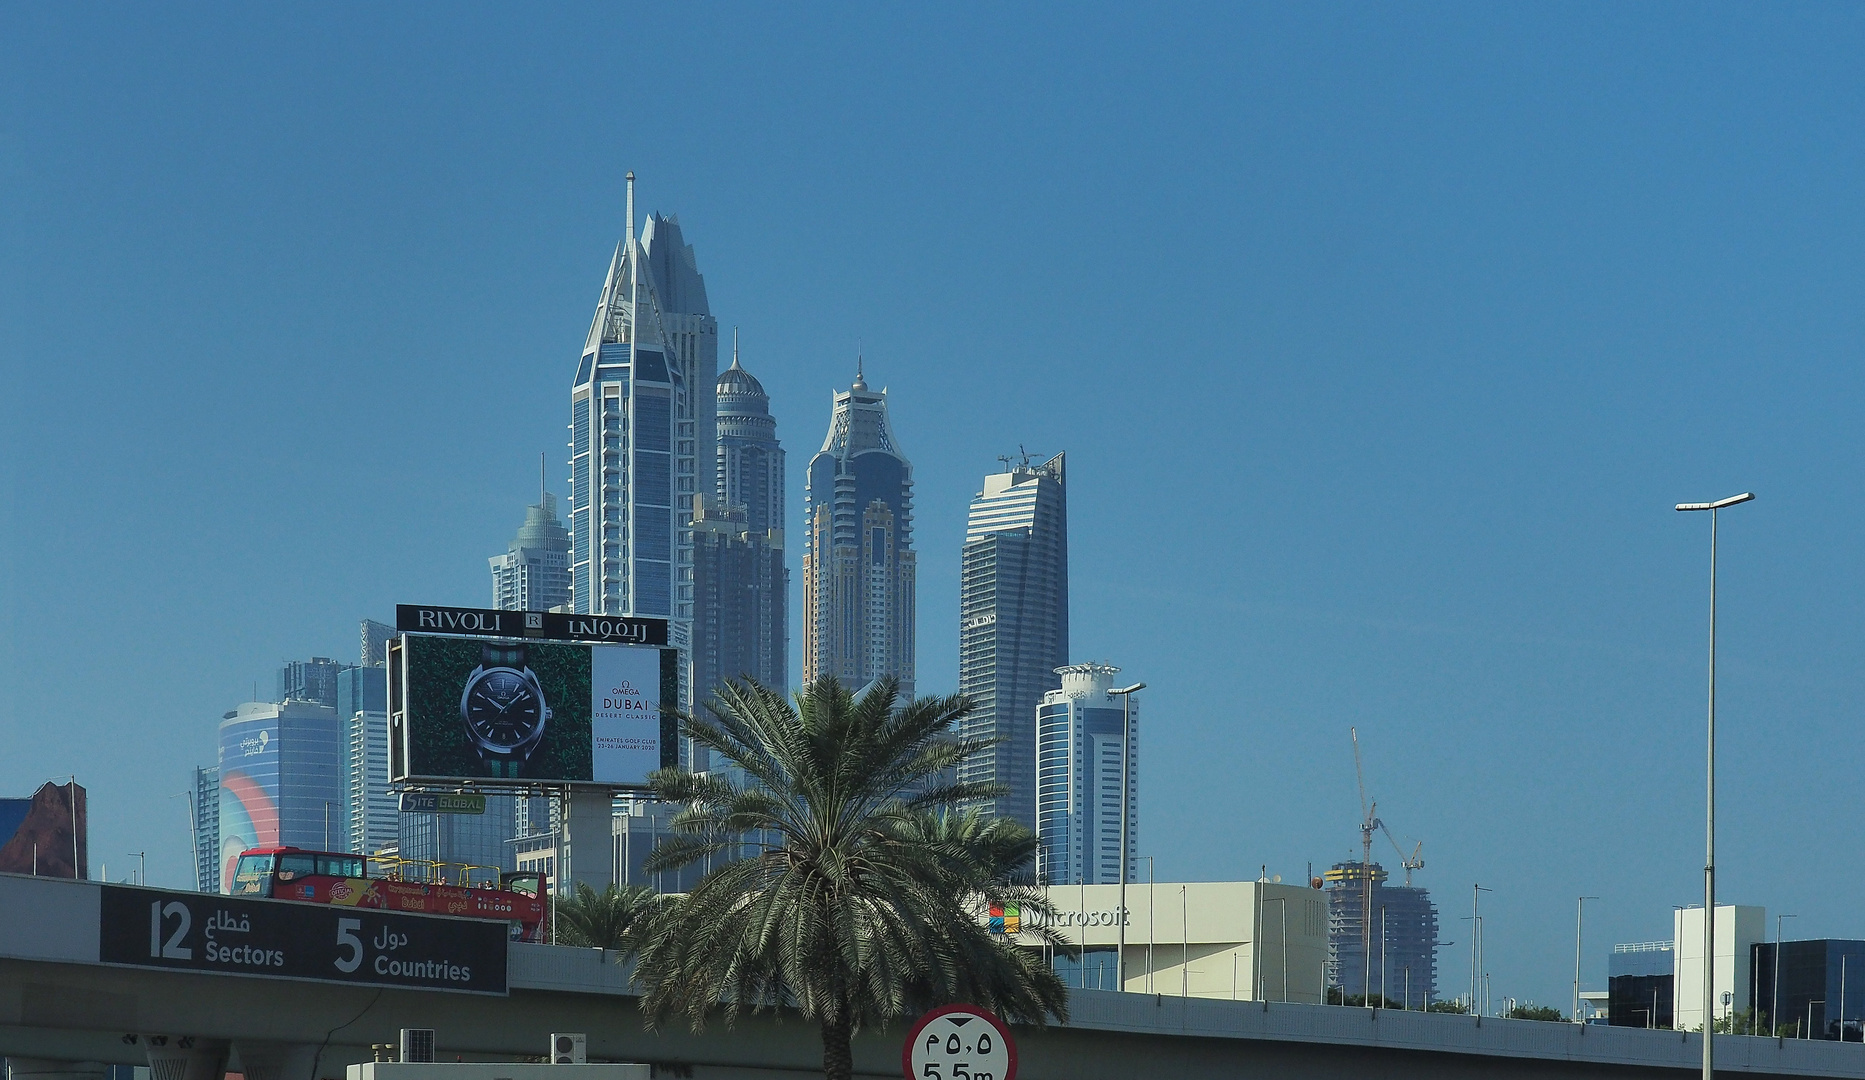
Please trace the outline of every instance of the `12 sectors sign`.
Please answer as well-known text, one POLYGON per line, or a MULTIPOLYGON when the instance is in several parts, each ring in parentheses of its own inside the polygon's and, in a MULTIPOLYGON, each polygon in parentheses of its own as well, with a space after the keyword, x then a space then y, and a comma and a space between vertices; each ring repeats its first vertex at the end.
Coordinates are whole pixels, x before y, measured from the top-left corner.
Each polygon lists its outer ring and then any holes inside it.
POLYGON ((486 778, 643 787, 650 773, 674 762, 678 664, 677 649, 542 641, 508 641, 408 634, 398 642, 390 694, 392 777, 399 780, 438 781, 486 778))
POLYGON ((364 909, 105 885, 101 890, 100 959, 104 963, 214 973, 498 994, 507 993, 507 923, 384 912, 364 909))

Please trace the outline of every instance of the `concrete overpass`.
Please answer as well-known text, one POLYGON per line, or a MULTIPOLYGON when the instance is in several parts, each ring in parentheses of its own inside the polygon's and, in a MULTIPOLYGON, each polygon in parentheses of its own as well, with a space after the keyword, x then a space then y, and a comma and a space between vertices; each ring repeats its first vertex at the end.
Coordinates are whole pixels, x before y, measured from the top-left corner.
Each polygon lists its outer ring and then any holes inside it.
MULTIPOLYGON (((752 1017, 729 1030, 717 1024, 697 1036, 682 1026, 655 1034, 645 1031, 623 967, 593 950, 509 943, 505 995, 113 966, 98 957, 103 885, 0 875, 0 1048, 19 1076, 50 1080, 92 1080, 105 1064, 150 1065, 153 1080, 215 1080, 230 1066, 253 1080, 342 1080, 346 1064, 370 1060, 372 1043, 393 1043, 400 1027, 435 1028, 439 1060, 512 1060, 544 1054, 551 1031, 586 1031, 591 1059, 651 1063, 657 1076, 758 1080, 820 1076, 816 1030, 793 1015, 752 1017)), ((1074 994, 1070 1025, 1017 1031, 1025 1080, 1303 1076, 1369 1078, 1679 1078, 1696 1072, 1700 1035, 1431 1014, 1084 991, 1074 994)), ((1727 1036, 1717 1038, 1720 1071, 1744 1078, 1865 1076, 1865 1045, 1727 1036)), ((898 1076, 904 1025, 857 1037, 856 1072, 873 1078, 898 1076)), ((154 902, 177 894, 138 889, 154 902)))

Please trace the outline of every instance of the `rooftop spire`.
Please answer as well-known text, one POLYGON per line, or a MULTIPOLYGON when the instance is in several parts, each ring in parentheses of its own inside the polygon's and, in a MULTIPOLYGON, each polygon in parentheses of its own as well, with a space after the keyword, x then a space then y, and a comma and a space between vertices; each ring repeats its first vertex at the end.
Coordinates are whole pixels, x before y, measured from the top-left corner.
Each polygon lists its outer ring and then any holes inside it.
POLYGON ((868 390, 863 371, 863 355, 860 338, 858 341, 857 374, 852 389, 856 391, 864 391, 868 390))
POLYGON ((546 489, 546 454, 540 451, 540 501, 539 505, 543 505, 545 499, 546 489))
POLYGON ((734 325, 733 334, 733 360, 730 369, 741 369, 739 358, 739 340, 738 327, 734 325))

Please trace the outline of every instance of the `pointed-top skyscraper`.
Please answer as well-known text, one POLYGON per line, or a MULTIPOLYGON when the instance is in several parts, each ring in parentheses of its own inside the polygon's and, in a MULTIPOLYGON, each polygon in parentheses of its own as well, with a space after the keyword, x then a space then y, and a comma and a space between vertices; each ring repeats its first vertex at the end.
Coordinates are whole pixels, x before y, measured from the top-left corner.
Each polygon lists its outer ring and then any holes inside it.
POLYGON ((807 681, 833 674, 855 691, 880 676, 898 677, 903 698, 912 698, 915 678, 916 555, 912 547, 912 467, 899 448, 888 418, 886 391, 870 391, 858 357, 857 375, 850 391, 833 393, 831 425, 823 446, 809 465, 805 512, 803 677, 807 681))
MULTIPOLYGON (((715 388, 717 377, 717 329, 692 247, 685 244, 677 218, 650 214, 641 238, 635 236, 634 173, 627 174, 627 230, 613 257, 573 380, 571 429, 571 605, 574 612, 662 617, 673 620, 672 641, 687 649, 693 609, 691 505, 695 494, 715 491, 715 388)), ((683 706, 691 699, 689 685, 682 692, 683 706)))

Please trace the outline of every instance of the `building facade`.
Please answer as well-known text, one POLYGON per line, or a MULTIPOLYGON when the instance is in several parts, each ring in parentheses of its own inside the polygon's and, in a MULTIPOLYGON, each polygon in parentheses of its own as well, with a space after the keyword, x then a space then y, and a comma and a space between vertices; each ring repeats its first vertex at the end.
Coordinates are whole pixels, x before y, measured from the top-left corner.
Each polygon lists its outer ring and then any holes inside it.
POLYGON ((870 391, 859 368, 850 391, 833 394, 831 426, 820 451, 812 458, 807 475, 803 569, 803 680, 832 675, 856 690, 885 675, 899 679, 902 699, 912 699, 915 684, 916 554, 912 546, 912 466, 901 451, 890 424, 886 391, 870 391))
POLYGON ((371 667, 386 664, 389 644, 399 633, 394 626, 364 618, 360 623, 359 662, 362 667, 371 667))
POLYGON ((1436 953, 1439 936, 1439 916, 1426 888, 1390 885, 1381 864, 1351 861, 1336 864, 1324 874, 1329 915, 1329 981, 1346 998, 1385 998, 1401 1007, 1416 1008, 1438 999, 1436 953))
MULTIPOLYGON (((1754 984, 1750 964, 1752 947, 1766 938, 1766 909, 1760 906, 1718 904, 1716 908, 1712 991, 1714 1015, 1719 1022, 1748 1009, 1754 984)), ((1682 1030, 1694 1030, 1703 1024, 1704 919, 1701 905, 1673 910, 1675 1026, 1682 1030)))
POLYGON ((1138 862, 1140 702, 1109 693, 1119 668, 1106 664, 1090 663, 1058 667, 1061 687, 1043 695, 1036 716, 1038 875, 1048 885, 1115 883, 1120 882, 1122 730, 1127 727, 1127 876, 1131 882, 1138 862), (1122 711, 1131 704, 1130 725, 1122 711))
POLYGON ((286 845, 326 851, 342 841, 344 794, 341 781, 345 730, 334 706, 306 700, 291 700, 281 703, 249 702, 226 714, 219 728, 220 891, 226 892, 239 852, 257 846, 286 845))
POLYGON ((1117 884, 1052 886, 1046 890, 1052 916, 1014 906, 980 912, 991 933, 1008 935, 1020 946, 1044 951, 1061 980, 1070 987, 1175 996, 1320 1004, 1325 1000, 1326 906, 1319 890, 1261 881, 1129 884, 1123 911, 1117 884), (1070 948, 1057 950, 1031 931, 1043 927, 1059 934, 1070 948), (1124 930, 1125 978, 1115 964, 1124 930))
POLYGON ((740 366, 735 347, 732 365, 717 382, 717 490, 714 497, 696 497, 693 509, 695 612, 692 638, 696 701, 704 703, 725 680, 747 676, 781 693, 787 688, 787 572, 784 553, 784 458, 763 386, 740 366))
POLYGON ((1865 1025, 1865 941, 1818 939, 1810 940, 1754 943, 1751 947, 1752 995, 1759 1007, 1759 1033, 1830 1040, 1861 1041, 1861 1030, 1865 1025))
POLYGON ((959 766, 961 781, 999 784, 1007 793, 984 804, 987 814, 1015 819, 1033 829, 1037 828, 1037 706, 1045 694, 1061 685, 1055 672, 1068 663, 1068 552, 1064 455, 1060 454, 1035 467, 1026 460, 985 478, 983 488, 971 503, 961 562, 959 689, 973 704, 973 710, 961 723, 960 734, 967 739, 996 739, 995 745, 959 766))
POLYGON ((635 233, 633 173, 628 174, 626 234, 613 256, 572 385, 570 522, 572 610, 581 613, 655 616, 689 624, 692 616, 691 535, 683 517, 695 494, 715 491, 716 447, 714 394, 717 380, 717 330, 692 248, 684 242, 677 218, 650 215, 640 240, 635 233))
POLYGON ((286 661, 279 670, 277 681, 277 700, 283 702, 296 700, 313 702, 335 708, 337 704, 337 687, 339 674, 346 665, 326 657, 315 657, 306 661, 286 661))
POLYGON ((398 801, 388 786, 388 719, 386 707, 387 673, 386 666, 361 666, 347 669, 340 675, 338 714, 344 726, 344 764, 342 782, 345 797, 343 851, 360 854, 375 855, 398 841, 398 801))
POLYGON ((219 890, 220 878, 219 858, 220 844, 219 798, 220 790, 218 765, 194 768, 191 799, 192 827, 191 833, 194 849, 196 889, 201 892, 215 892, 219 890))
POLYGON ((88 880, 88 828, 87 791, 73 779, 62 785, 49 782, 42 783, 32 796, 21 798, 0 798, 0 873, 22 874, 88 880))
POLYGON ((516 796, 496 795, 487 797, 485 814, 398 814, 398 853, 403 862, 403 876, 417 876, 458 885, 496 882, 501 872, 516 868, 516 796))
POLYGON ((489 557, 492 585, 493 607, 500 610, 543 611, 568 608, 571 598, 570 547, 569 532, 558 518, 556 496, 540 488, 540 502, 526 508, 525 519, 505 554, 489 557))
POLYGON ((1671 940, 1617 944, 1608 958, 1608 1023, 1613 1026, 1665 1029, 1674 1027, 1674 997, 1675 967, 1674 944, 1671 940))

